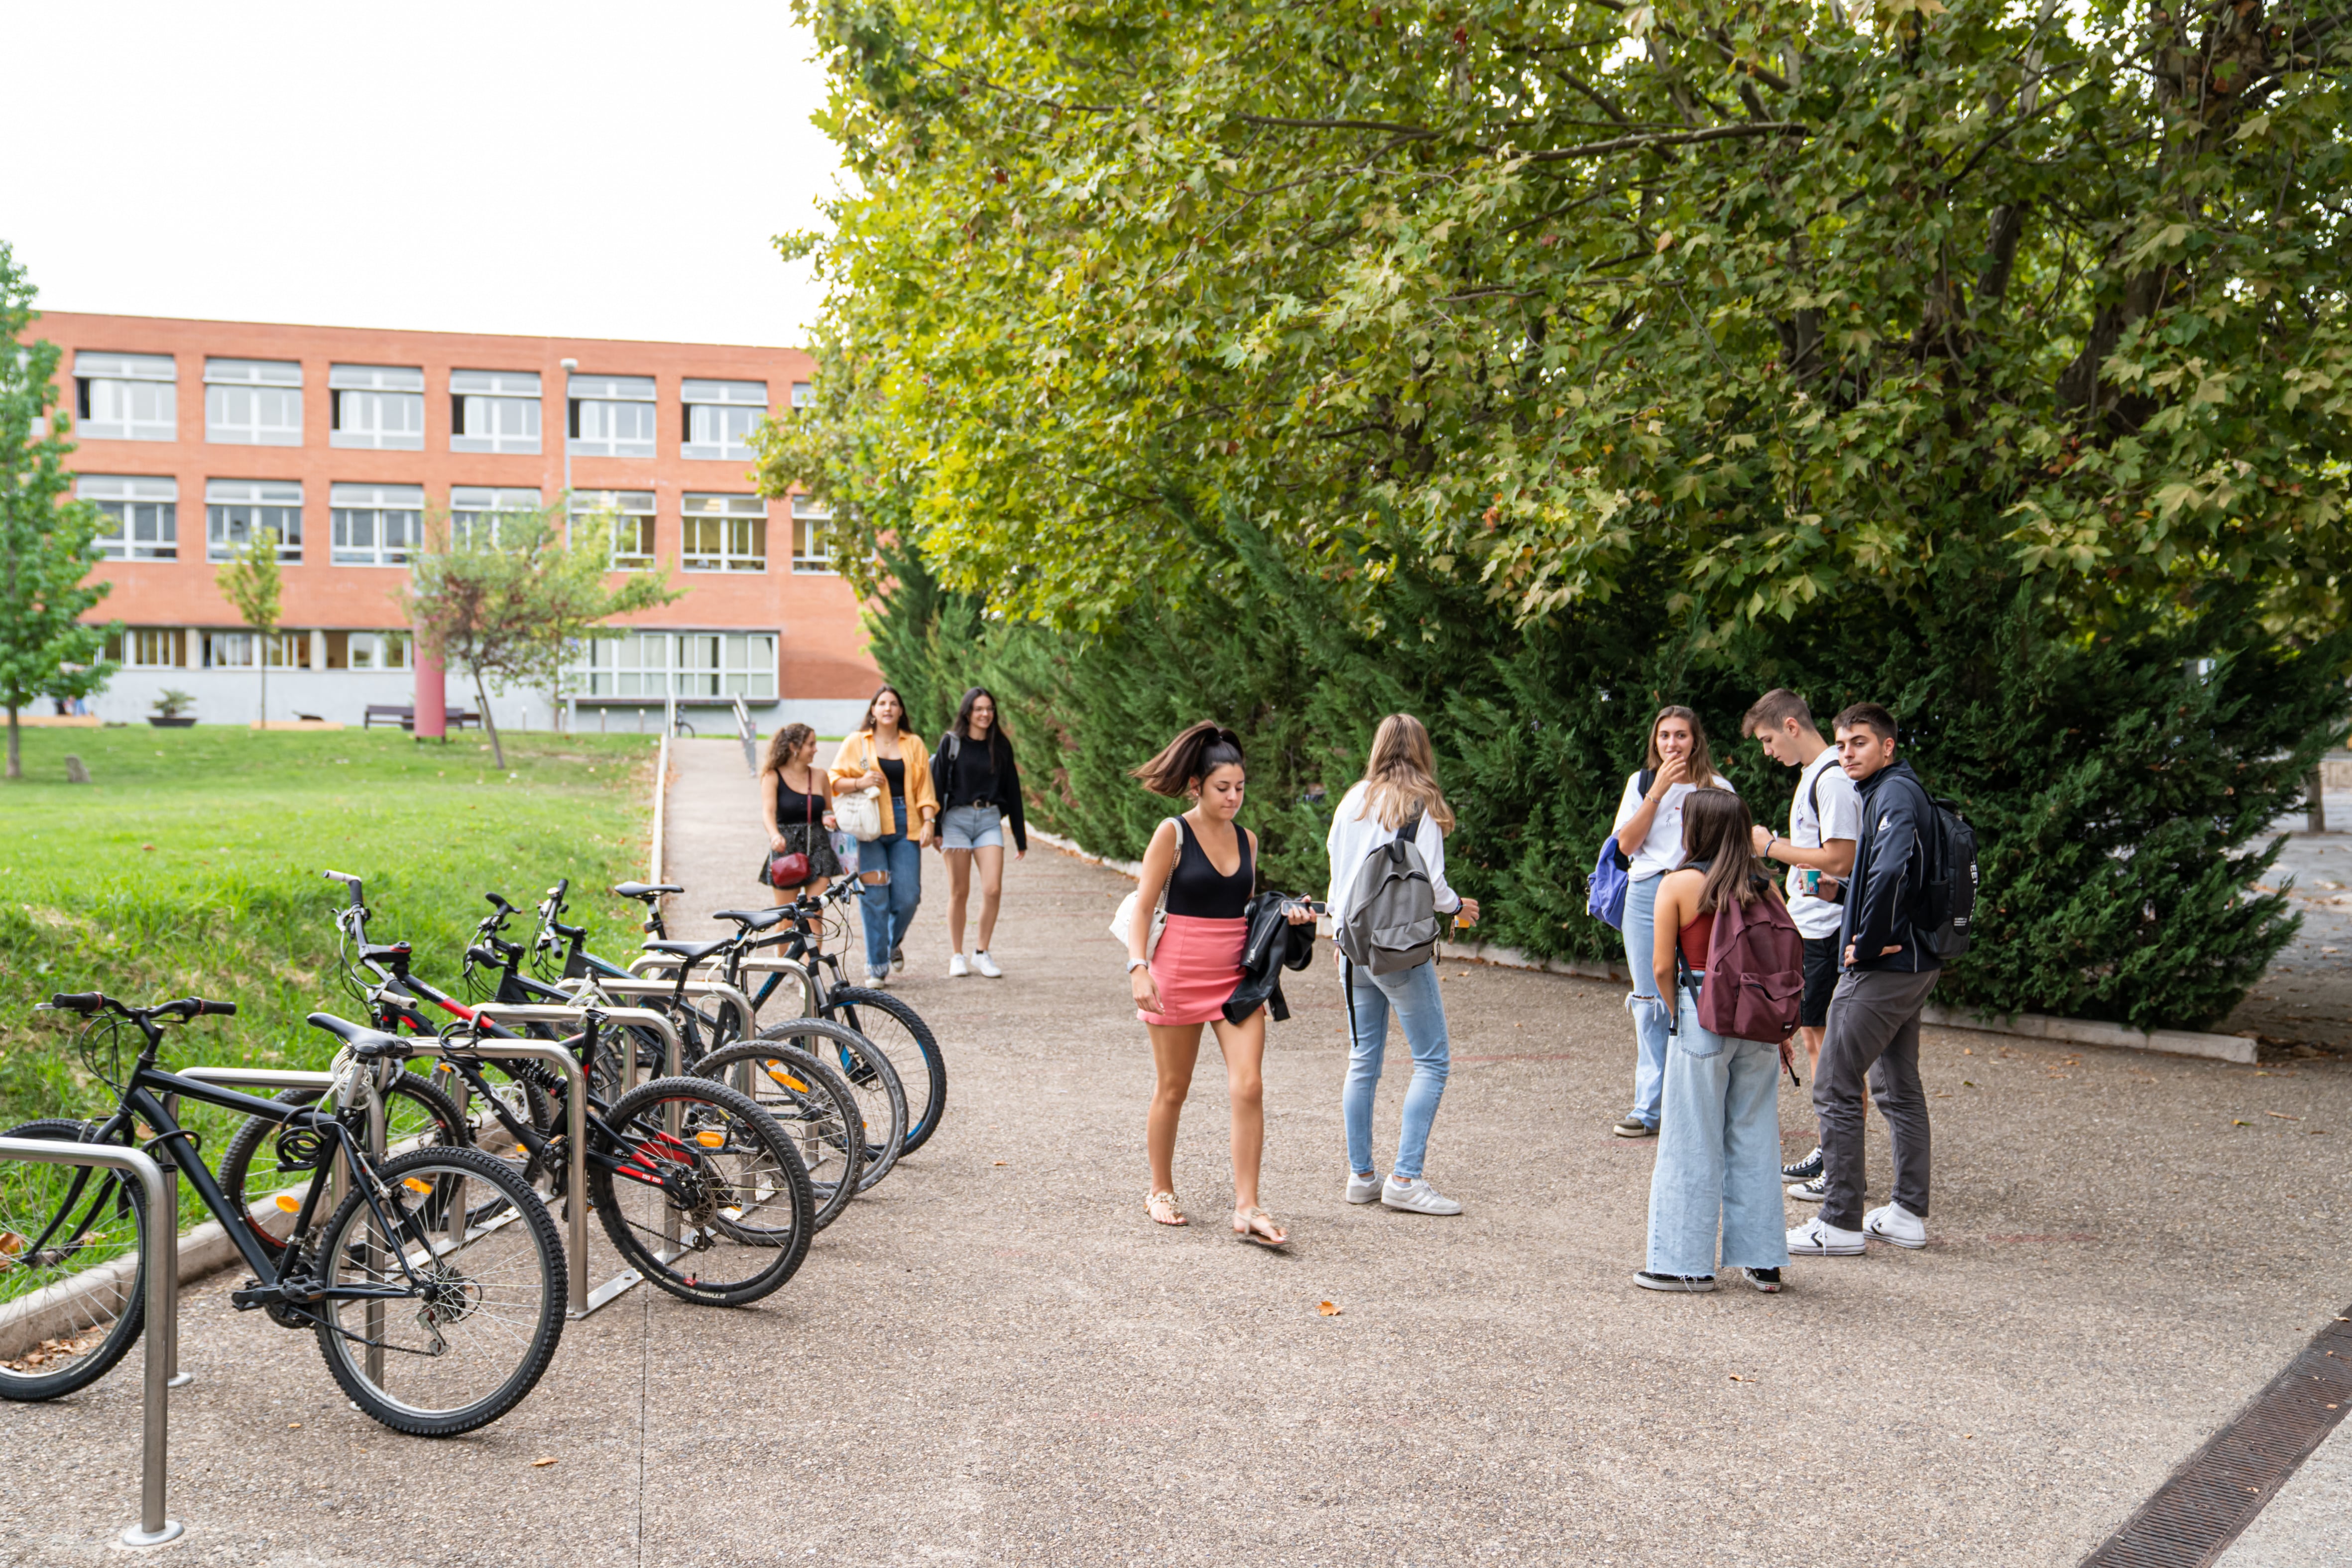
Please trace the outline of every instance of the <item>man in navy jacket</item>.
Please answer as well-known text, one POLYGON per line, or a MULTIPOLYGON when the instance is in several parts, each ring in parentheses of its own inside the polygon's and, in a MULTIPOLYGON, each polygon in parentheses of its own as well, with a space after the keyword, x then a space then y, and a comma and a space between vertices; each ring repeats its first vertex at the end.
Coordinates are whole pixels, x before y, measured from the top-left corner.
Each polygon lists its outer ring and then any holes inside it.
POLYGON ((1842 766, 1861 798, 1861 829, 1847 888, 1840 939, 1843 969, 1833 994, 1812 1091, 1820 1128, 1825 1194, 1821 1215, 1788 1235, 1791 1254, 1857 1257, 1870 1237, 1913 1248, 1925 1246, 1930 1170, 1930 1122, 1918 1068, 1920 1013, 1941 966, 1926 932, 1913 924, 1931 875, 1936 809, 1911 767, 1895 760, 1896 725, 1885 708, 1865 702, 1845 709, 1833 721, 1842 766), (1889 1129, 1895 1164, 1893 1202, 1864 1214, 1864 1077, 1889 1129))

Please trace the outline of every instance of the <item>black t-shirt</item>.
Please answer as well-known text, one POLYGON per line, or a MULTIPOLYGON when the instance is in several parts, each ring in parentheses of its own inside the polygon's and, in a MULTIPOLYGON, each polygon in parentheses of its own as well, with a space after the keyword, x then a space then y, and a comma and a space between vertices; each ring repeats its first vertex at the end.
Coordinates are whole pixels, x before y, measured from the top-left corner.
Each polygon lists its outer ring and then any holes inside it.
POLYGON ((984 802, 1003 805, 997 798, 995 784, 996 772, 992 747, 984 740, 961 740, 954 758, 950 801, 942 805, 964 805, 984 802))
POLYGON ((902 759, 877 759, 879 770, 885 777, 888 794, 894 799, 904 799, 906 793, 906 764, 902 759))

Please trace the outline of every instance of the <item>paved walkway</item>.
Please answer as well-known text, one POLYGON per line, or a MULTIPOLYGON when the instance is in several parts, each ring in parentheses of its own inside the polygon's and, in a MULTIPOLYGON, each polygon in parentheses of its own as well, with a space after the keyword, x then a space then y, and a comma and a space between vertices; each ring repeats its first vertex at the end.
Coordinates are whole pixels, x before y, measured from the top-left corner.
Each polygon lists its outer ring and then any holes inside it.
MULTIPOLYGON (((1447 965, 1456 1061, 1429 1169, 1469 1212, 1440 1221, 1345 1205, 1337 1100, 1346 1043, 1330 970, 1293 977, 1294 1019, 1272 1031, 1266 1198, 1296 1237, 1288 1257, 1243 1247, 1217 1224, 1227 1205, 1221 1076, 1203 1064, 1179 1153, 1192 1229, 1156 1230, 1142 1216, 1141 1118, 1151 1071, 1105 928, 1123 879, 1044 849, 1010 869, 998 982, 949 979, 937 883, 911 934, 903 993, 937 1027, 953 1074, 944 1131, 818 1240, 794 1284, 754 1310, 711 1312, 642 1290, 573 1329, 539 1393, 501 1424, 452 1443, 396 1438, 339 1398, 310 1340, 226 1310, 224 1279, 187 1297, 184 1359, 198 1381, 174 1401, 173 1512, 191 1529, 176 1560, 286 1568, 583 1563, 1150 1563, 2063 1564, 2075 1563, 2352 1298, 2352 1067, 2331 1061, 2254 1068, 1929 1032, 1938 1184, 1927 1251, 1798 1263, 1787 1294, 1662 1298, 1636 1290, 1653 1146, 1607 1135, 1629 1089, 1629 1029, 1617 990, 1565 977, 1447 965)), ((138 1383, 128 1367, 71 1402, 0 1408, 0 1458, 11 1485, 0 1563, 93 1563, 134 1509, 138 1383)), ((2281 1543, 2249 1535, 2231 1568, 2315 1563, 2343 1517, 2340 1438, 2274 1508, 2281 1543)), ((725 768, 686 748, 672 831, 689 909, 742 897, 732 847, 703 870, 699 788, 726 798, 725 768)), ((1805 1106, 1782 1094, 1790 1148, 1809 1141, 1805 1106)), ((1381 1101, 1381 1137, 1394 1139, 1395 1087, 1381 1101)))

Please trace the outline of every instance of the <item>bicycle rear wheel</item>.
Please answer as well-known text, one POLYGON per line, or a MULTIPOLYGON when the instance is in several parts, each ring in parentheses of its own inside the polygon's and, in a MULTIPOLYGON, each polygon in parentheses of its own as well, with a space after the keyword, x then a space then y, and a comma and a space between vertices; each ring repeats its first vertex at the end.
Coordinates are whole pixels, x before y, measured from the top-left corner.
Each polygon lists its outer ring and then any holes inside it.
MULTIPOLYGON (((143 1327, 144 1271, 140 1241, 149 1221, 143 1187, 107 1169, 10 1161, 0 1164, 0 1399, 37 1401, 57 1398, 94 1383, 122 1358, 143 1327)), ((12 1126, 2 1136, 72 1143, 88 1142, 93 1126, 66 1119, 44 1119, 12 1126)))
POLYGON ((592 1159, 586 1176, 590 1201, 614 1246, 644 1277, 672 1295, 701 1304, 733 1306, 761 1299, 782 1286, 801 1265, 814 1230, 814 1198, 804 1168, 770 1114, 749 1097, 709 1079, 683 1077, 656 1079, 625 1096, 604 1115, 614 1138, 596 1137, 593 1147, 607 1158, 592 1159))
POLYGON ((819 1018, 801 1017, 781 1021, 760 1031, 760 1040, 793 1046, 836 1068, 862 1107, 861 1130, 866 1158, 857 1183, 857 1191, 868 1191, 891 1171, 903 1150, 909 1127, 907 1095, 893 1062, 867 1038, 844 1024, 819 1018))
POLYGON ((891 1062, 902 1081, 908 1106, 909 1126, 899 1154, 914 1153, 938 1129, 947 1103, 947 1074, 942 1055, 929 1026, 904 999, 877 988, 847 986, 830 991, 822 1016, 845 1024, 872 1042, 891 1062))
MULTIPOLYGON (((223 1150, 215 1177, 236 1213, 243 1215, 249 1232, 270 1257, 282 1255, 286 1243, 251 1215, 251 1205, 266 1196, 306 1186, 321 1156, 332 1158, 332 1144, 298 1137, 290 1146, 278 1137, 285 1125, 258 1114, 241 1122, 223 1150)), ((385 1091, 386 1153, 397 1153, 420 1145, 466 1147, 474 1142, 473 1132, 453 1102, 422 1075, 404 1071, 393 1078, 385 1091)), ((322 1090, 293 1088, 273 1097, 278 1102, 302 1107, 316 1104, 322 1090)))
POLYGON ((712 1079, 747 1094, 772 1117, 807 1171, 814 1203, 814 1226, 821 1230, 830 1224, 856 1191, 866 1155, 861 1128, 863 1113, 856 1097, 841 1076, 816 1058, 794 1047, 757 1041, 734 1045, 698 1062, 695 1076, 712 1079))
POLYGON ((339 1385, 364 1413, 395 1431, 443 1437, 471 1431, 502 1415, 528 1394, 547 1368, 562 1334, 568 1275, 558 1231, 547 1209, 506 1163, 479 1149, 429 1146, 384 1161, 374 1168, 385 1194, 380 1215, 362 1180, 320 1232, 316 1258, 326 1288, 395 1288, 403 1294, 371 1300, 328 1300, 317 1304, 319 1347, 339 1385), (495 1214, 488 1223, 461 1223, 458 1216, 495 1214))

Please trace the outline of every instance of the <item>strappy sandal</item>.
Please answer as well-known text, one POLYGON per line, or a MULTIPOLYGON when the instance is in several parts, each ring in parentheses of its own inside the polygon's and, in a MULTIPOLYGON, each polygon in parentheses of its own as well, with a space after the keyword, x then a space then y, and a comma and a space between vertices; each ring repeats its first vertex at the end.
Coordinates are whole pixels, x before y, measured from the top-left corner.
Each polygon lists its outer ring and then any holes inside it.
POLYGON ((1189 1218, 1178 1208, 1176 1195, 1171 1191, 1149 1194, 1147 1200, 1147 1211, 1153 1222, 1169 1226, 1181 1226, 1189 1225, 1189 1218))
POLYGON ((1236 1236, 1245 1242, 1273 1249, 1286 1247, 1290 1239, 1272 1215, 1261 1206, 1253 1205, 1235 1212, 1234 1226, 1236 1236))

